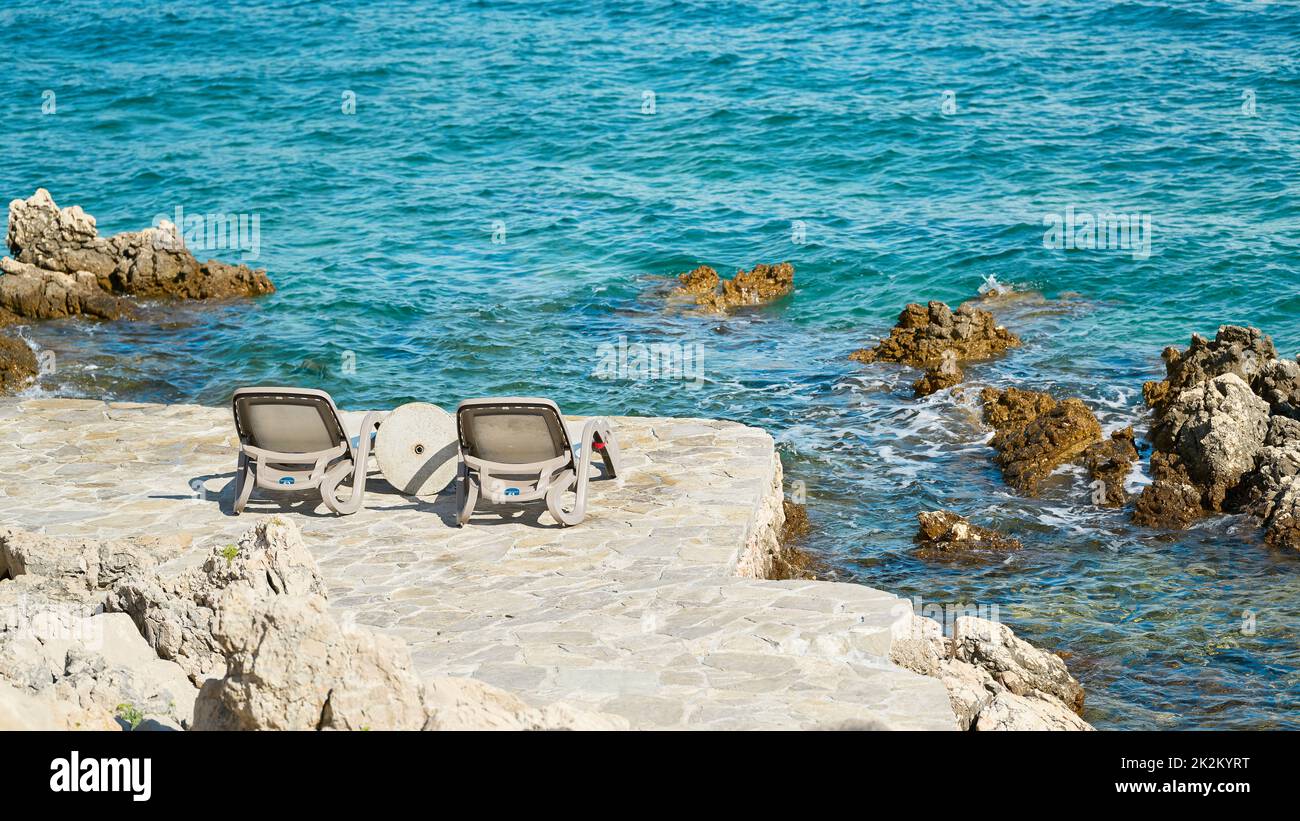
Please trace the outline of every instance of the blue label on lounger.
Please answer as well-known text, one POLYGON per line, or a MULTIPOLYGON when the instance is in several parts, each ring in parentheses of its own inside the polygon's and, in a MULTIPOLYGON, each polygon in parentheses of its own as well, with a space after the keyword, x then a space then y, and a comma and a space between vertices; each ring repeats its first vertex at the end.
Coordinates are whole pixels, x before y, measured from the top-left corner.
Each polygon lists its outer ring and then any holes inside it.
POLYGON ((520 495, 520 489, 515 487, 510 487, 505 489, 505 495, 510 496, 516 496, 520 495))
POLYGON ((284 485, 291 485, 295 484, 295 479, 291 477, 284 477, 279 480, 279 484, 284 485))

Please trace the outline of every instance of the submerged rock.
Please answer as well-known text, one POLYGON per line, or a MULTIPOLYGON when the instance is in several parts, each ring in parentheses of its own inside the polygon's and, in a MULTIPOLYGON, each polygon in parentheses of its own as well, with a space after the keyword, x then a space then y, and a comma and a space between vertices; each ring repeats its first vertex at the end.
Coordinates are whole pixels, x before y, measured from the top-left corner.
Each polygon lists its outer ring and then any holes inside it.
POLYGON ((749 271, 738 271, 731 280, 723 280, 710 266, 702 265, 687 273, 679 275, 679 286, 674 290, 677 295, 689 297, 699 306, 714 312, 723 312, 736 307, 757 305, 776 300, 789 294, 793 290, 794 268, 789 262, 774 264, 759 264, 749 271))
POLYGON ((996 429, 990 444, 997 452, 993 461, 1000 466, 1004 480, 1017 491, 1030 496, 1038 495, 1042 483, 1056 468, 1079 457, 1102 436, 1100 425, 1093 413, 1079 400, 1074 398, 1057 401, 1048 394, 1017 390, 1014 395, 987 387, 981 393, 986 422, 996 429))
POLYGON ((1093 503, 1103 506, 1122 507, 1127 500, 1125 481, 1139 456, 1136 446, 1134 429, 1130 426, 1114 432, 1107 439, 1089 446, 1083 454, 1083 463, 1093 484, 1093 503))
POLYGON ((968 303, 962 304, 955 313, 944 302, 932 301, 927 305, 910 304, 905 307, 890 335, 874 348, 864 348, 850 354, 851 359, 862 363, 891 362, 922 368, 938 367, 943 361, 945 352, 951 352, 955 361, 985 359, 1002 353, 1021 342, 1015 334, 997 324, 992 314, 968 303))
POLYGON ((18 392, 32 382, 39 373, 39 364, 33 351, 25 342, 15 337, 0 335, 0 396, 18 392))
POLYGON ((923 551, 939 554, 960 554, 975 551, 1002 551, 1019 550, 1022 546, 1019 541, 990 529, 974 525, 955 512, 944 510, 919 512, 917 516, 919 528, 914 540, 923 551))
POLYGON ((279 517, 266 517, 242 535, 236 543, 213 547, 202 566, 171 577, 141 573, 134 574, 115 587, 104 604, 109 611, 128 613, 146 639, 162 658, 176 661, 196 683, 222 663, 223 656, 219 642, 213 633, 213 616, 225 592, 239 588, 260 596, 326 594, 317 563, 303 542, 300 531, 292 521, 279 517))
POLYGON ((108 319, 129 315, 130 307, 119 298, 123 296, 200 299, 268 294, 275 290, 264 270, 210 260, 201 263, 187 250, 176 227, 169 223, 137 232, 124 232, 107 238, 99 237, 95 219, 76 206, 60 209, 46 189, 38 189, 30 198, 10 202, 6 243, 13 258, 0 262, 0 308, 27 319, 43 319, 82 314, 108 319))

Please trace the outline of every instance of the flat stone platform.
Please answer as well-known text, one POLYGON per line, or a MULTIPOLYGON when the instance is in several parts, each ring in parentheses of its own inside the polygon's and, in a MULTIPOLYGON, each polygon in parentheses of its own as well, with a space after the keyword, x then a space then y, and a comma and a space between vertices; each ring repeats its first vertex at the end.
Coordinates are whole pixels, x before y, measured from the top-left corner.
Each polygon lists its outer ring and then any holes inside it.
POLYGON ((625 716, 634 728, 803 728, 851 725, 906 729, 955 729, 955 722, 943 683, 896 667, 887 660, 896 625, 912 613, 909 601, 858 584, 762 580, 781 520, 781 469, 770 435, 759 429, 709 419, 614 418, 626 466, 622 477, 592 481, 586 522, 573 528, 559 528, 541 506, 502 512, 483 507, 466 528, 455 527, 452 489, 433 499, 404 498, 372 470, 362 512, 338 518, 304 494, 256 494, 242 517, 231 513, 237 445, 229 409, 58 399, 0 399, 0 523, 57 535, 103 538, 182 532, 193 536, 192 549, 173 565, 196 564, 212 545, 230 542, 263 514, 289 515, 299 525, 328 582, 331 605, 342 617, 407 639, 421 673, 473 676, 539 705, 557 701, 625 716))

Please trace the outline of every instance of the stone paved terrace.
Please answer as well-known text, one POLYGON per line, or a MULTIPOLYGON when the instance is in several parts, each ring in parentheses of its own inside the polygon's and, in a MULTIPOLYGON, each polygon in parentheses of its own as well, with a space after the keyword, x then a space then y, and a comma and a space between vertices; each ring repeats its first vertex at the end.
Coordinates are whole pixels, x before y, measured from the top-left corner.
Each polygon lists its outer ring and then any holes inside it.
MULTIPOLYGON (((481 511, 464 530, 455 527, 451 489, 431 501, 400 496, 372 470, 363 512, 342 519, 309 504, 269 499, 259 491, 242 517, 231 514, 236 443, 228 409, 182 405, 170 406, 59 399, 0 399, 0 523, 54 534, 105 538, 178 531, 193 535, 193 547, 176 564, 196 563, 212 544, 230 542, 262 513, 288 514, 299 524, 327 579, 332 607, 344 618, 406 638, 421 672, 471 676, 512 691, 536 705, 557 701, 625 716, 634 728, 801 728, 863 723, 894 728, 953 729, 956 724, 942 682, 899 669, 886 660, 893 636, 890 628, 911 609, 907 601, 867 587, 843 583, 759 580, 780 518, 781 469, 768 433, 738 424, 697 419, 615 418, 625 461, 623 477, 593 482, 587 521, 561 530, 540 507, 508 517, 481 511)), ((346 414, 355 428, 361 414, 346 414)))

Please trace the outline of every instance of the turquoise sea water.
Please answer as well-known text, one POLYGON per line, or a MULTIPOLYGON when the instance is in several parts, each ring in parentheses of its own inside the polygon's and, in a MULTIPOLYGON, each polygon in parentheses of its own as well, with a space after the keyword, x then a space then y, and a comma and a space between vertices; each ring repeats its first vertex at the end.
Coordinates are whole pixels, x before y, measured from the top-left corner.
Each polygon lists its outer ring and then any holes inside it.
MULTIPOLYGON (((0 83, 0 194, 24 198, 39 186, 97 216, 102 234, 142 228, 160 213, 257 215, 259 257, 280 290, 264 300, 158 310, 136 323, 49 322, 21 332, 58 359, 37 390, 55 394, 220 404, 242 383, 293 383, 322 387, 357 409, 505 392, 550 395, 572 413, 717 416, 763 426, 777 436, 791 489, 804 492, 816 531, 808 545, 836 574, 939 604, 991 607, 1024 638, 1063 652, 1089 692, 1087 718, 1104 728, 1300 728, 1300 558, 1267 549, 1252 523, 1225 516, 1173 535, 1134 527, 1123 512, 1092 509, 1083 476, 1064 471, 1038 500, 1016 498, 999 482, 969 391, 912 400, 909 369, 852 364, 846 354, 884 334, 907 301, 968 299, 989 275, 1021 292, 992 306, 1026 344, 999 361, 968 367, 968 385, 1016 385, 1084 397, 1108 430, 1133 422, 1145 432, 1140 383, 1161 374, 1160 349, 1231 321, 1267 330, 1286 356, 1300 352, 1300 8, 1290 3, 684 3, 603 4, 354 2, 334 10, 314 3, 6 2, 0 9, 8 59, 0 83), (797 292, 778 304, 720 319, 663 307, 663 278, 706 262, 724 272, 785 259, 796 265, 797 292), (1018 535, 1027 547, 1002 564, 933 564, 910 554, 915 512, 941 504, 1018 535), (1044 248, 1044 218, 1070 209, 1151 219, 1151 251, 1044 248), (607 381, 591 376, 619 337, 702 352, 703 380, 607 381)), ((238 260, 237 249, 196 253, 238 260)))

